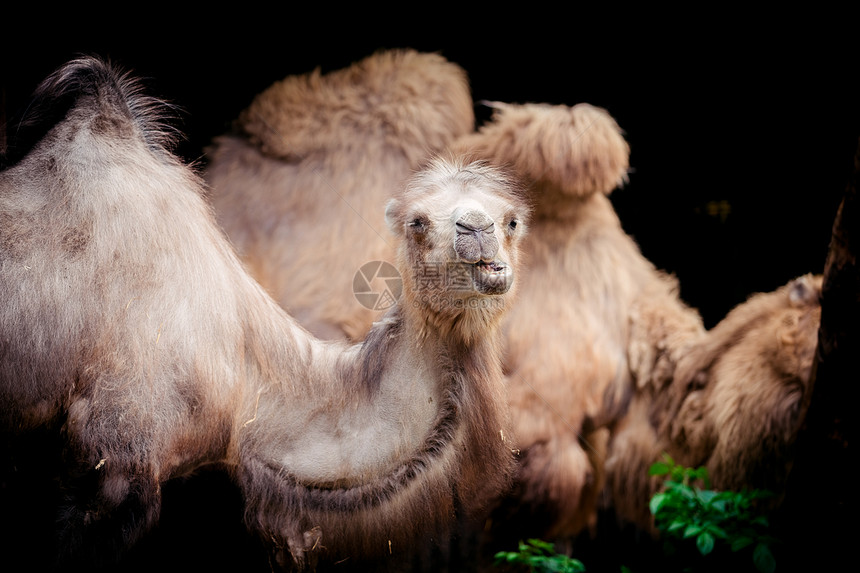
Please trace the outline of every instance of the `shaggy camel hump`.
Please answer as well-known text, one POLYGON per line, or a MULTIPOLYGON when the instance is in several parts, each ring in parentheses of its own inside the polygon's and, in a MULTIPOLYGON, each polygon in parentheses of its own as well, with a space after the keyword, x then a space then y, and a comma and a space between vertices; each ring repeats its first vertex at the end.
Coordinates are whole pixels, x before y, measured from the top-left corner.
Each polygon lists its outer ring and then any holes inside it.
MULTIPOLYGON (((570 197, 586 197, 594 193, 609 194, 617 187, 626 182, 629 163, 629 147, 615 119, 604 109, 585 103, 570 106, 533 103, 529 104, 514 104, 486 101, 482 102, 493 109, 493 118, 478 131, 458 139, 457 147, 477 149, 482 156, 492 158, 494 162, 512 165, 519 175, 538 188, 554 190, 570 197)), ((539 210, 545 206, 558 206, 556 201, 536 201, 535 207, 539 210)))
POLYGON ((368 136, 407 156, 411 164, 418 163, 434 150, 443 149, 454 136, 467 132, 474 125, 474 111, 469 96, 468 80, 464 71, 438 54, 404 50, 380 51, 343 69, 323 74, 316 70, 308 74, 287 77, 258 94, 238 118, 236 127, 267 155, 287 159, 300 159, 319 152, 328 153, 334 146, 348 152, 355 148, 364 149, 366 143, 357 136, 368 136))
MULTIPOLYGON (((76 116, 80 120, 91 120, 90 129, 118 138, 138 137, 145 141, 152 152, 161 154, 173 143, 176 134, 168 127, 169 108, 165 102, 144 94, 137 79, 119 71, 108 62, 94 58, 80 58, 70 62, 45 79, 36 89, 26 110, 17 117, 11 119, 6 149, 0 151, 0 169, 11 167, 22 159, 53 130, 63 125, 69 125, 76 116), (66 119, 71 111, 74 117, 66 119)), ((82 127, 78 121, 75 126, 82 127)))

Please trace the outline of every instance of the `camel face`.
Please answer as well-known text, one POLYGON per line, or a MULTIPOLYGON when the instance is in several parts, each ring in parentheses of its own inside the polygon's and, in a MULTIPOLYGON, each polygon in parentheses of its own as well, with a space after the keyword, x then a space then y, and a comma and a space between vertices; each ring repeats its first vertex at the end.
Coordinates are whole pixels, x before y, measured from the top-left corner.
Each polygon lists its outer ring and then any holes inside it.
POLYGON ((488 318, 503 311, 513 290, 520 238, 524 235, 528 209, 520 196, 517 184, 499 171, 487 169, 483 164, 460 162, 438 163, 439 168, 426 171, 417 176, 405 190, 388 203, 386 218, 391 229, 401 240, 400 258, 407 275, 403 277, 413 298, 408 304, 415 308, 423 308, 447 317, 453 313, 467 315, 476 314, 488 318))

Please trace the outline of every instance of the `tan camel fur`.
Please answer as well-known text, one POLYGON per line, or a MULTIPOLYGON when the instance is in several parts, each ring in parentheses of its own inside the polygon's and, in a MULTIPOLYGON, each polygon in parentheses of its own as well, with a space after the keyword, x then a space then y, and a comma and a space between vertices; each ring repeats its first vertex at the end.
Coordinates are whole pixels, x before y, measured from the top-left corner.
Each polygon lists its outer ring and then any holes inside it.
MULTIPOLYGON (((60 543, 65 566, 94 566, 134 543, 159 519, 162 483, 207 464, 223 464, 244 495, 247 526, 271 546, 277 562, 288 569, 347 558, 354 562, 404 551, 422 533, 443 530, 456 516, 477 514, 508 485, 513 459, 500 354, 500 324, 518 284, 518 246, 528 215, 517 183, 500 170, 458 158, 433 160, 390 200, 385 215, 394 238, 404 294, 360 343, 322 341, 309 334, 251 278, 214 221, 201 180, 167 151, 157 103, 140 94, 136 82, 99 59, 85 58, 68 63, 38 87, 30 115, 19 124, 0 173, 0 391, 2 443, 42 428, 55 428, 63 449, 61 481, 71 496, 62 513, 60 543), (444 269, 445 281, 426 281, 427 270, 444 269)), ((313 222, 320 237, 340 228, 339 220, 326 217, 313 222)))
POLYGON ((627 179, 629 148, 616 122, 605 110, 585 104, 573 106, 495 104, 493 119, 474 134, 459 139, 456 145, 498 164, 509 165, 526 180, 534 211, 528 239, 523 244, 523 260, 530 270, 520 283, 520 302, 505 319, 506 372, 509 383, 515 435, 522 456, 514 493, 498 513, 499 527, 548 538, 574 536, 595 523, 598 495, 603 488, 602 468, 609 425, 624 412, 637 384, 670 376, 685 346, 704 332, 699 315, 680 301, 676 279, 656 269, 641 253, 634 241, 625 233, 607 196, 627 179))
POLYGON ((305 75, 288 77, 263 91, 237 119, 235 133, 217 138, 208 153, 209 163, 205 176, 210 186, 217 217, 254 277, 303 325, 321 338, 361 340, 381 312, 361 305, 353 295, 353 277, 364 262, 391 261, 394 249, 382 216, 385 203, 427 156, 445 148, 452 140, 474 130, 474 109, 465 71, 438 55, 405 50, 379 52, 346 68, 321 75, 319 70, 305 75), (337 222, 320 234, 321 221, 337 222))
POLYGON ((607 469, 613 508, 620 520, 654 532, 647 500, 661 487, 663 478, 648 478, 647 469, 666 451, 676 462, 688 467, 707 467, 713 489, 738 491, 743 488, 767 489, 777 494, 770 506, 778 506, 792 463, 792 448, 806 412, 811 392, 811 371, 818 338, 820 315, 821 276, 804 275, 769 293, 758 293, 736 307, 679 361, 670 385, 642 388, 613 438, 607 469))

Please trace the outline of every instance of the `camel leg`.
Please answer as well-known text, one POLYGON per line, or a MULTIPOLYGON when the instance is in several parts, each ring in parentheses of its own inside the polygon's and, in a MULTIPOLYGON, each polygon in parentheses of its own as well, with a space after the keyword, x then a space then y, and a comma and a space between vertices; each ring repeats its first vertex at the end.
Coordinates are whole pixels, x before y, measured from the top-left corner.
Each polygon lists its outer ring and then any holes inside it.
POLYGON ((98 567, 107 566, 120 560, 124 549, 133 545, 158 521, 161 505, 161 486, 148 471, 116 464, 106 470, 107 462, 101 467, 96 466, 65 475, 61 481, 66 501, 60 511, 59 522, 59 540, 63 553, 58 556, 61 565, 76 564, 98 567))
POLYGON ((153 445, 152 435, 135 440, 124 438, 123 427, 141 427, 142 420, 132 420, 130 415, 124 423, 109 424, 99 423, 99 416, 79 417, 81 403, 89 410, 89 401, 81 400, 70 408, 70 416, 62 433, 65 459, 59 481, 63 500, 58 518, 59 555, 58 564, 64 570, 67 566, 108 567, 122 559, 126 547, 132 547, 158 520, 161 507, 161 487, 157 468, 161 467, 153 445))

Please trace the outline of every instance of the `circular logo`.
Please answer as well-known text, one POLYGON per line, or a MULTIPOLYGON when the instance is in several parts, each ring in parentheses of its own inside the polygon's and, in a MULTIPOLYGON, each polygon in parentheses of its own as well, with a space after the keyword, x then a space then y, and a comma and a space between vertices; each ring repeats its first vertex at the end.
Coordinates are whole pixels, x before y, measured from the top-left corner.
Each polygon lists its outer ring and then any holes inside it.
POLYGON ((372 310, 385 310, 394 305, 402 294, 402 279, 397 269, 390 263, 383 261, 371 261, 361 266, 356 273, 353 280, 353 292, 356 299, 363 306, 372 310))

